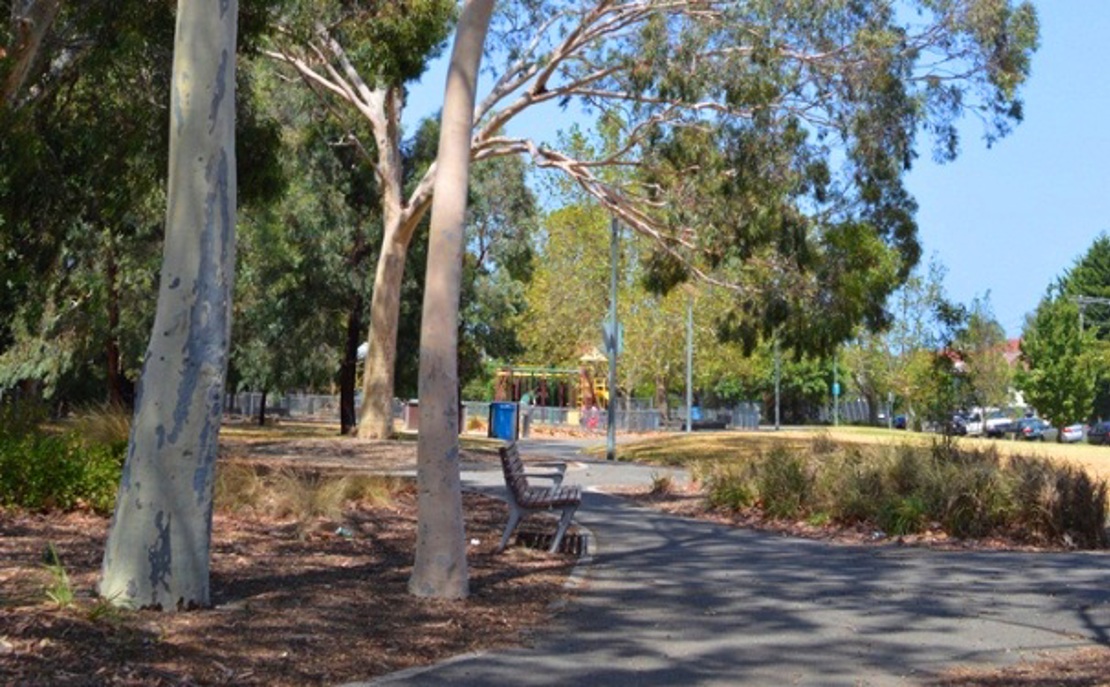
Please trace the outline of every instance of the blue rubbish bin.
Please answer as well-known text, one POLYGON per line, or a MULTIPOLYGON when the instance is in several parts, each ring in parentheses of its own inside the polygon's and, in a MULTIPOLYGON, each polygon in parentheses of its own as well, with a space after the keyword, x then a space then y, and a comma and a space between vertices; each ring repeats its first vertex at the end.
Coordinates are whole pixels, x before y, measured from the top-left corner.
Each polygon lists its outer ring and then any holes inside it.
POLYGON ((491 402, 490 407, 490 415, 488 433, 489 438, 496 438, 508 441, 515 441, 518 437, 518 404, 514 402, 491 402))

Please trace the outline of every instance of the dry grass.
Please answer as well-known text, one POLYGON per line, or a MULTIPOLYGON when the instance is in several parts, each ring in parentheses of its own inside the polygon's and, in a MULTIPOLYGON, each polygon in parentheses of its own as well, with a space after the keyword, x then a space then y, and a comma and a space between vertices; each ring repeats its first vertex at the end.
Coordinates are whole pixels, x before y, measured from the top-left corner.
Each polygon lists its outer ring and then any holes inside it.
POLYGON ((87 442, 96 445, 111 445, 128 441, 130 432, 131 412, 121 407, 107 404, 90 407, 76 413, 72 422, 73 426, 73 431, 87 442))
MULTIPOLYGON (((644 441, 621 445, 618 455, 623 460, 673 466, 692 465, 702 461, 732 460, 738 453, 749 455, 768 452, 776 447, 791 449, 815 449, 828 441, 843 444, 867 446, 882 445, 903 445, 928 446, 938 439, 937 435, 866 427, 837 427, 793 430, 701 433, 653 437, 644 441)), ((1110 447, 1085 444, 1061 444, 973 438, 960 438, 957 445, 967 450, 995 448, 1002 457, 1021 455, 1046 458, 1056 462, 1071 463, 1083 468, 1094 477, 1110 480, 1110 447)))
POLYGON ((316 518, 338 519, 349 504, 371 507, 387 507, 404 485, 400 478, 384 475, 356 474, 336 474, 325 472, 287 468, 273 469, 255 464, 231 462, 219 465, 215 488, 215 504, 218 511, 238 513, 246 512, 306 523, 316 518))

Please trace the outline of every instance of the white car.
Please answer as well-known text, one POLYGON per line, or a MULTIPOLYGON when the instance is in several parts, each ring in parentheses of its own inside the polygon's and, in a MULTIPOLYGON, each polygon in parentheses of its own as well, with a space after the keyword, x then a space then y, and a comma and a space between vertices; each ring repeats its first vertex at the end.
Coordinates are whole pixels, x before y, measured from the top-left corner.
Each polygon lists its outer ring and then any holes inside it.
POLYGON ((1081 422, 1064 427, 1061 431, 1061 435, 1060 440, 1065 443, 1073 443, 1083 441, 1085 433, 1085 427, 1081 422))
POLYGON ((1001 410, 992 410, 987 412, 983 427, 983 433, 988 437, 997 438, 1003 436, 1006 431, 1013 425, 1014 420, 1001 410))

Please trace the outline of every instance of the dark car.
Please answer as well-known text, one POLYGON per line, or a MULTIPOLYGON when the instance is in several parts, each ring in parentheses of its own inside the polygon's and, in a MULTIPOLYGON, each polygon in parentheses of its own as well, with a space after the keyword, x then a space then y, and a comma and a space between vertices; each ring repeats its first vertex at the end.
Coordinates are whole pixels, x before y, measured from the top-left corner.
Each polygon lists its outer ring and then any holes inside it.
POLYGON ((903 430, 907 429, 907 419, 906 415, 901 414, 894 416, 893 421, 893 426, 895 429, 899 429, 903 430))
POLYGON ((1050 424, 1039 418, 1024 418, 1015 422, 1011 430, 1014 434, 1014 438, 1019 440, 1038 441, 1045 441, 1045 432, 1052 429, 1050 424))
POLYGON ((968 420, 963 416, 959 414, 954 414, 945 424, 943 428, 943 433, 949 436, 966 436, 968 433, 968 420))
POLYGON ((1089 427, 1087 434, 1087 441, 1092 444, 1096 444, 1103 445, 1110 444, 1110 421, 1100 421, 1089 427))

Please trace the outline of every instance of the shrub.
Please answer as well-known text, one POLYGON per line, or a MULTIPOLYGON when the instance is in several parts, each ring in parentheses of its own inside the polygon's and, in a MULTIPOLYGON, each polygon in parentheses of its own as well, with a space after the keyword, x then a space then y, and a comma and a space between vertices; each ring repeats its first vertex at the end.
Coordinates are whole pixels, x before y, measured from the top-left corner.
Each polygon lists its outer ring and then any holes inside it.
POLYGON ((866 458, 856 451, 835 460, 827 461, 818 479, 818 484, 833 520, 847 524, 863 522, 875 522, 884 497, 883 454, 869 454, 866 458))
POLYGON ((814 455, 826 455, 834 453, 838 448, 838 444, 832 440, 830 433, 826 430, 822 430, 814 435, 811 444, 811 450, 814 455))
POLYGON ((52 435, 34 431, 21 436, 0 435, 0 505, 13 506, 37 510, 53 509, 70 510, 85 506, 99 513, 110 513, 114 505, 126 447, 91 444, 72 434, 52 435))
POLYGON ((928 509, 923 499, 915 495, 907 496, 894 496, 888 499, 878 511, 877 524, 882 530, 891 535, 897 536, 916 533, 923 531, 928 521, 928 509))
POLYGON ((1107 482, 1093 479, 1086 472, 1069 465, 1056 465, 1042 458, 1019 457, 1012 460, 1010 464, 1014 482, 1013 489, 1018 507, 1018 519, 1022 529, 1031 540, 1089 548, 1102 548, 1108 545, 1105 525, 1107 514, 1107 482))
POLYGON ((1093 549, 1110 545, 1106 528, 1108 487, 1106 481, 1094 479, 1081 469, 1040 458, 1016 458, 1003 462, 995 450, 962 450, 955 442, 939 442, 928 448, 907 446, 866 449, 841 447, 816 458, 814 445, 807 452, 793 453, 779 447, 768 456, 739 467, 715 468, 705 482, 711 504, 735 509, 751 505, 756 496, 768 518, 796 518, 815 513, 842 524, 867 523, 896 536, 923 531, 932 522, 939 522, 950 536, 961 538, 1007 533, 1047 543, 1093 549))
POLYGON ((12 402, 0 402, 0 439, 22 438, 38 432, 40 427, 49 416, 48 408, 42 403, 22 401, 18 403, 12 402))
POLYGON ((765 512, 773 518, 794 518, 804 513, 809 508, 812 489, 812 480, 805 459, 799 455, 777 446, 759 465, 757 480, 759 496, 765 512))
POLYGON ((749 507, 756 502, 756 490, 752 484, 749 471, 741 466, 727 466, 716 465, 704 478, 708 504, 712 507, 737 511, 749 507))

